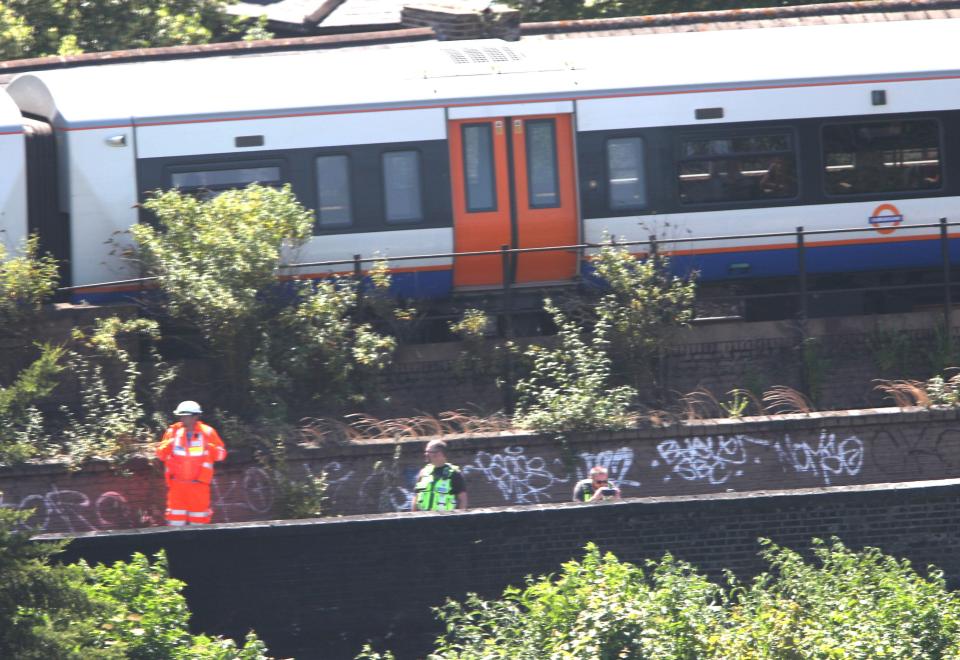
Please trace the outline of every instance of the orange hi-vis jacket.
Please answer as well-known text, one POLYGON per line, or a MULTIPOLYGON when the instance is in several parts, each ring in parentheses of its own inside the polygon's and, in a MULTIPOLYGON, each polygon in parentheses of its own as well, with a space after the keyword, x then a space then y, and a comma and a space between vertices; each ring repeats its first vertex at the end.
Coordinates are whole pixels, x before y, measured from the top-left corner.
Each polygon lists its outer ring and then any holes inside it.
POLYGON ((193 432, 188 434, 181 422, 176 422, 167 429, 156 451, 157 456, 165 465, 166 482, 196 482, 208 484, 213 480, 213 463, 224 459, 227 453, 223 443, 216 430, 200 421, 195 423, 193 432))

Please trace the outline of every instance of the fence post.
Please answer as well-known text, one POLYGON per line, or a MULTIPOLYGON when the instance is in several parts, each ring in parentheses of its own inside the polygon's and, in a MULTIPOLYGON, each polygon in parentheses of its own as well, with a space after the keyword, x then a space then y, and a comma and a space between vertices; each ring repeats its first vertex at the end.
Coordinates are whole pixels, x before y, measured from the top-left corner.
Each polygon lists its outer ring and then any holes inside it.
POLYGON ((944 320, 946 337, 945 337, 947 353, 952 359, 953 354, 952 345, 952 278, 949 247, 949 240, 947 222, 947 218, 940 218, 940 240, 943 275, 944 301, 944 320))
POLYGON ((658 247, 657 238, 655 234, 651 234, 649 237, 650 246, 649 255, 649 259, 657 260, 658 255, 658 247))
MULTIPOLYGON (((508 245, 501 245, 501 259, 503 286, 502 301, 502 335, 508 342, 513 339, 512 314, 513 313, 511 256, 508 245)), ((514 407, 514 383, 511 352, 508 347, 504 347, 504 372, 503 403, 505 412, 509 415, 513 415, 514 407)))
POLYGON ((796 230, 797 239, 796 237, 798 256, 798 264, 799 312, 799 318, 804 327, 804 336, 805 334, 805 326, 808 316, 808 308, 807 291, 808 285, 807 278, 806 257, 804 227, 798 226, 796 230))
POLYGON ((361 254, 353 254, 353 278, 356 282, 357 298, 357 302, 359 303, 363 296, 363 288, 361 254))
POLYGON ((796 231, 799 305, 798 318, 799 325, 800 375, 801 389, 806 395, 811 396, 810 389, 810 376, 808 368, 808 332, 807 325, 808 315, 807 292, 808 288, 804 230, 804 226, 797 226, 796 231))

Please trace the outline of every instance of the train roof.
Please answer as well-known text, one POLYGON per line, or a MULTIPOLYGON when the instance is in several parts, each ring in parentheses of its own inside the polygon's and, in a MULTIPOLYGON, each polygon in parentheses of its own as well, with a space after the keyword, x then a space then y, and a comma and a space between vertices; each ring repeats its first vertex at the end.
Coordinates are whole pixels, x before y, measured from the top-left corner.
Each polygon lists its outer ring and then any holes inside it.
POLYGON ((47 117, 62 128, 158 123, 234 117, 279 116, 384 108, 470 105, 517 100, 568 99, 625 94, 714 89, 718 90, 837 81, 913 79, 960 73, 960 52, 952 44, 960 26, 958 18, 851 24, 617 36, 578 40, 525 39, 515 43, 494 40, 392 44, 317 51, 209 58, 201 60, 145 62, 19 74, 6 89, 24 111, 47 117))

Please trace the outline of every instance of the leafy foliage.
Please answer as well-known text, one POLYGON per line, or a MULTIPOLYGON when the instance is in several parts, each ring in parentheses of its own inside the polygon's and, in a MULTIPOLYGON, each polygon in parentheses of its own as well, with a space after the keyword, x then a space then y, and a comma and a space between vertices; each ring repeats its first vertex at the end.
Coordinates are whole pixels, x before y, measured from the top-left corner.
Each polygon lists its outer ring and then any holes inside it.
POLYGON ((19 373, 13 383, 5 388, 0 387, 0 465, 20 463, 41 453, 49 443, 44 427, 44 417, 36 405, 56 388, 59 374, 66 368, 63 363, 64 349, 47 345, 42 347, 40 357, 19 373))
POLYGON ((602 316, 597 322, 589 339, 583 338, 581 328, 547 299, 544 305, 559 330, 557 347, 530 346, 525 353, 533 364, 530 375, 519 380, 516 386, 518 398, 514 421, 522 427, 549 432, 624 428, 632 422, 627 410, 636 393, 631 387, 610 387, 611 358, 609 352, 609 324, 602 316))
MULTIPOLYGON (((0 657, 31 659, 58 657, 54 650, 69 650, 76 642, 76 635, 71 632, 65 620, 72 616, 91 617, 96 609, 74 574, 65 569, 48 565, 49 556, 62 549, 63 544, 39 544, 30 542, 28 534, 18 530, 33 512, 0 508, 0 657)), ((79 657, 63 653, 60 657, 79 657)))
POLYGON ((271 416, 286 417, 292 413, 302 415, 323 407, 333 407, 363 402, 367 392, 376 389, 374 375, 388 366, 397 344, 396 339, 378 333, 370 323, 356 322, 352 320, 359 305, 358 284, 347 279, 298 284, 294 305, 283 308, 265 324, 252 363, 251 383, 261 411, 271 416))
POLYGON ((160 660, 268 660, 264 644, 252 632, 241 649, 230 639, 191 634, 188 629, 189 611, 182 593, 183 583, 169 577, 166 559, 162 552, 151 562, 141 554, 135 554, 130 562, 118 562, 111 566, 89 566, 84 562, 67 566, 52 564, 49 559, 64 548, 64 543, 32 542, 26 532, 19 531, 32 513, 0 508, 0 657, 27 660, 46 660, 51 658, 77 660, 92 658, 160 660))
MULTIPOLYGON (((896 560, 871 547, 856 553, 835 539, 830 543, 813 540, 814 561, 806 561, 799 553, 764 541, 762 555, 773 569, 745 585, 728 574, 725 586, 710 582, 690 565, 667 554, 659 562, 647 561, 644 569, 621 561, 590 543, 582 560, 565 563, 559 575, 528 579, 525 588, 508 587, 500 600, 486 601, 472 594, 464 603, 449 602, 437 611, 446 628, 430 658, 468 660, 611 659, 714 659, 781 660, 785 658, 840 658, 861 660, 923 658, 956 658, 960 652, 960 595, 946 590, 942 572, 931 568, 923 578, 906 561, 896 560)), ((366 647, 360 657, 369 660, 388 658, 366 647)))
POLYGON ((232 347, 248 322, 255 321, 263 304, 262 293, 276 289, 275 273, 285 243, 296 249, 312 236, 313 216, 299 204, 288 185, 282 189, 253 185, 243 190, 229 190, 206 201, 175 190, 157 194, 143 205, 157 217, 158 227, 147 224, 134 225, 131 232, 140 249, 140 256, 149 272, 158 276, 170 310, 175 316, 193 319, 211 344, 224 349, 232 347))
POLYGON ((606 244, 593 262, 596 272, 609 287, 596 304, 594 313, 610 330, 610 355, 616 355, 618 379, 638 388, 647 383, 654 375, 654 365, 678 328, 686 326, 693 317, 693 305, 696 291, 695 276, 686 279, 670 275, 669 260, 659 255, 639 260, 623 248, 606 244))
POLYGON ((64 424, 56 430, 67 461, 76 468, 84 460, 94 457, 105 459, 121 458, 149 441, 164 426, 164 418, 158 411, 164 392, 175 376, 177 370, 161 361, 155 346, 160 334, 158 325, 154 320, 142 319, 123 320, 115 316, 97 319, 92 333, 88 336, 78 329, 74 331, 74 338, 82 350, 70 350, 67 355, 68 369, 77 379, 80 390, 80 405, 78 410, 60 407, 64 424), (147 350, 143 360, 136 360, 125 347, 123 341, 143 339, 147 350), (108 379, 105 368, 120 372, 120 379, 108 379), (110 380, 120 380, 119 387, 111 388, 110 380))
POLYGON ((122 652, 122 657, 134 660, 190 660, 195 658, 213 660, 266 660, 266 647, 252 632, 248 635, 246 645, 239 649, 232 640, 190 634, 188 627, 190 613, 182 593, 184 583, 170 577, 166 558, 162 550, 152 561, 140 553, 135 553, 129 562, 117 562, 111 566, 99 565, 92 567, 81 561, 78 566, 83 575, 90 598, 102 611, 98 624, 85 641, 92 648, 103 648, 122 652))
POLYGON ((20 372, 7 388, 0 387, 0 465, 16 464, 31 459, 59 459, 76 468, 88 458, 118 459, 133 453, 153 436, 164 424, 158 409, 161 399, 176 370, 161 361, 154 344, 159 337, 158 324, 146 319, 122 320, 117 317, 99 318, 89 336, 79 329, 74 330, 73 343, 65 346, 40 346, 40 357, 20 372), (74 379, 81 399, 76 407, 61 406, 57 415, 42 407, 66 375, 74 379), (124 341, 144 339, 145 354, 135 357, 124 346, 124 341))
MULTIPOLYGON (((57 262, 50 256, 38 254, 38 239, 32 236, 24 244, 17 254, 10 254, 0 241, 0 328, 4 333, 13 335, 24 334, 31 337, 31 330, 44 302, 48 301, 55 291, 58 284, 57 262)), ((0 22, 3 15, 0 9, 0 22)))
POLYGON ((298 519, 319 517, 323 515, 327 489, 326 472, 321 472, 319 476, 309 472, 302 478, 294 478, 290 473, 290 467, 287 457, 287 447, 282 438, 276 441, 270 451, 260 455, 259 460, 270 475, 274 490, 274 510, 279 519, 298 519))
POLYGON ((230 16, 225 10, 232 0, 129 0, 121 2, 114 0, 4 0, 0 5, 0 59, 9 59, 164 46, 195 44, 250 38, 269 38, 262 21, 230 16))
MULTIPOLYGON (((357 321, 360 302, 357 282, 343 279, 279 282, 275 276, 283 254, 300 248, 312 235, 313 215, 299 204, 289 187, 281 189, 253 185, 243 190, 228 191, 206 201, 174 191, 159 194, 144 205, 157 216, 158 228, 141 224, 132 229, 146 271, 158 276, 169 314, 198 329, 223 378, 219 388, 221 405, 246 417, 256 413, 280 420, 315 413, 318 406, 332 408, 362 400, 371 385, 368 376, 388 366, 396 341, 375 331, 370 324, 357 321)), ((373 271, 375 288, 389 287, 389 275, 382 267, 373 271)))

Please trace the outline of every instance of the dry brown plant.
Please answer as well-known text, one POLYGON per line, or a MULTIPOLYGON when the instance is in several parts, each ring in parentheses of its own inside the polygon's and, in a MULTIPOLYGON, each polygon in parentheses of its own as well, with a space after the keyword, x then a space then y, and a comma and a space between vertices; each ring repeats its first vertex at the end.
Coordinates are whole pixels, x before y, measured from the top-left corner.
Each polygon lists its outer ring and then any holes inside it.
POLYGON ((709 419, 726 416, 720 403, 716 398, 708 389, 701 387, 694 391, 686 394, 680 397, 679 402, 682 407, 682 415, 688 421, 693 421, 705 419, 709 419))
POLYGON ((486 416, 464 410, 444 411, 437 416, 426 414, 407 417, 380 419, 371 415, 360 413, 345 416, 345 422, 326 418, 311 418, 303 420, 299 429, 302 444, 309 446, 319 446, 327 442, 347 443, 378 439, 410 439, 454 435, 497 433, 513 428, 510 418, 498 413, 486 416))
POLYGON ((911 380, 888 380, 876 379, 874 389, 881 392, 892 400, 897 407, 903 408, 919 406, 926 407, 931 407, 931 401, 923 382, 911 380))
POLYGON ((813 411, 813 407, 809 399, 802 393, 787 386, 778 385, 772 387, 763 394, 762 400, 765 404, 764 411, 770 414, 784 414, 799 413, 808 414, 813 411))

